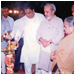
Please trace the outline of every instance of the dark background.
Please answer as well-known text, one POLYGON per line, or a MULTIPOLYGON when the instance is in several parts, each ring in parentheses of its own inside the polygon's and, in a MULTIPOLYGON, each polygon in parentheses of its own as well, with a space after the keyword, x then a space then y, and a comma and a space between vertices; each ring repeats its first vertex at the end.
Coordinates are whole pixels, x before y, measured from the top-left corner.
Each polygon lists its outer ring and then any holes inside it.
MULTIPOLYGON (((20 7, 23 8, 23 5, 27 2, 31 2, 33 5, 35 9, 35 12, 38 12, 44 14, 44 8, 43 10, 44 5, 48 3, 52 3, 55 4, 56 8, 56 14, 55 12, 56 15, 64 20, 64 18, 69 17, 67 16, 72 16, 71 6, 74 4, 74 1, 1 1, 1 7, 5 7, 6 6, 10 9, 19 9, 20 7)), ((14 14, 9 15, 14 18, 15 21, 18 17, 18 15, 14 14)))

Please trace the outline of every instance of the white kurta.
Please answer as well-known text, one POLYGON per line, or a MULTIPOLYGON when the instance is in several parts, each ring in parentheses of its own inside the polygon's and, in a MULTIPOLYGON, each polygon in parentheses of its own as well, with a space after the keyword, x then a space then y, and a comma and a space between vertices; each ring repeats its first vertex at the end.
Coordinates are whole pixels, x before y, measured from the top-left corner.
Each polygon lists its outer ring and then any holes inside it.
POLYGON ((36 36, 39 44, 41 45, 41 42, 39 40, 41 37, 46 40, 49 41, 52 39, 53 43, 46 47, 48 47, 47 51, 45 51, 41 46, 40 50, 40 53, 39 58, 40 56, 39 61, 38 66, 39 64, 38 68, 39 68, 46 71, 51 71, 51 65, 52 61, 50 61, 50 56, 51 52, 57 50, 58 45, 60 41, 64 36, 64 27, 62 19, 56 16, 54 16, 51 21, 49 21, 46 19, 42 21, 37 31, 37 35, 36 36), (50 46, 50 51, 49 49, 50 46))
POLYGON ((21 60, 19 61, 27 63, 28 62, 30 62, 31 64, 35 64, 38 63, 39 57, 40 46, 37 41, 36 38, 36 33, 39 26, 42 20, 46 18, 41 14, 37 13, 35 13, 35 15, 33 19, 29 19, 25 16, 19 20, 20 26, 19 25, 19 30, 17 30, 15 38, 15 40, 19 41, 20 38, 22 33, 24 32, 24 44, 22 50, 21 56, 21 60))

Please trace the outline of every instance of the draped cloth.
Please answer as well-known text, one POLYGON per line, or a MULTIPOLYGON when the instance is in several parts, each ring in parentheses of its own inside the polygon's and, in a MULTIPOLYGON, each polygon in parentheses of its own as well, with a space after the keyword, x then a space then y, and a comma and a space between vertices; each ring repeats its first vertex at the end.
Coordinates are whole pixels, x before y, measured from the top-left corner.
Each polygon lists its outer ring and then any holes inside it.
MULTIPOLYGON (((65 38, 61 40, 58 47, 57 52, 56 52, 56 59, 54 59, 52 64, 52 71, 54 69, 54 66, 56 65, 57 62, 58 69, 55 71, 56 74, 59 73, 59 70, 60 70, 61 74, 72 74, 74 70, 74 33, 71 34, 67 36, 65 38), (60 69, 58 70, 58 69, 60 69)), ((54 72, 53 72, 54 73, 54 72)))

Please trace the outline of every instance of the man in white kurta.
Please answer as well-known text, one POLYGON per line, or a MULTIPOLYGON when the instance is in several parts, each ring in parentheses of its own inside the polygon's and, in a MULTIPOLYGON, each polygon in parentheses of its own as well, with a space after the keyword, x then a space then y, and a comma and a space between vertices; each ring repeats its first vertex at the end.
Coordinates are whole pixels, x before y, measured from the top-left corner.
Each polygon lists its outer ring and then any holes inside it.
POLYGON ((42 20, 46 18, 41 14, 37 13, 34 12, 34 9, 28 8, 23 10, 25 10, 26 17, 25 15, 23 18, 19 19, 18 23, 19 25, 19 27, 16 32, 15 36, 15 40, 18 41, 20 40, 18 39, 20 39, 22 34, 24 34, 24 44, 22 50, 21 57, 20 61, 23 62, 24 62, 25 66, 25 73, 27 74, 31 74, 31 70, 32 64, 36 64, 36 73, 40 73, 38 71, 37 65, 38 67, 39 53, 40 49, 40 45, 38 43, 36 39, 36 33, 39 26, 42 20), (29 10, 32 14, 33 13, 31 16, 29 15, 28 14, 29 10), (32 16, 33 14, 33 17, 30 17, 32 16))
POLYGON ((40 25, 37 32, 37 37, 38 43, 39 43, 41 48, 40 49, 39 59, 39 63, 38 66, 39 64, 38 68, 42 70, 40 71, 44 74, 46 74, 47 72, 47 74, 51 72, 51 67, 52 61, 50 59, 50 55, 52 51, 57 50, 58 45, 60 41, 64 36, 64 27, 62 19, 56 16, 54 13, 56 9, 55 10, 55 5, 53 4, 46 4, 44 8, 45 15, 47 19, 43 20, 40 25))

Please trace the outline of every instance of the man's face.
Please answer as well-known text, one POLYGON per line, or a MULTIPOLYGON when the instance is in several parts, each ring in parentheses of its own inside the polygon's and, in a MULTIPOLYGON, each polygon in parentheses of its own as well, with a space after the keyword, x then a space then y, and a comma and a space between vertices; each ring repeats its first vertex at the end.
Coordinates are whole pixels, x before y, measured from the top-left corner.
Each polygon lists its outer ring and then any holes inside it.
POLYGON ((24 9, 25 13, 25 15, 29 18, 33 18, 34 16, 34 8, 32 11, 29 7, 28 9, 24 9))
POLYGON ((73 31, 73 26, 69 26, 67 22, 65 20, 64 25, 64 30, 67 35, 71 34, 73 31))
POLYGON ((8 16, 8 8, 4 8, 3 11, 3 16, 6 17, 8 16))
POLYGON ((24 15, 24 13, 22 9, 20 12, 19 10, 19 18, 22 18, 24 15))
POLYGON ((44 13, 47 19, 50 19, 52 17, 52 13, 51 6, 49 5, 47 6, 45 6, 44 9, 44 13))

